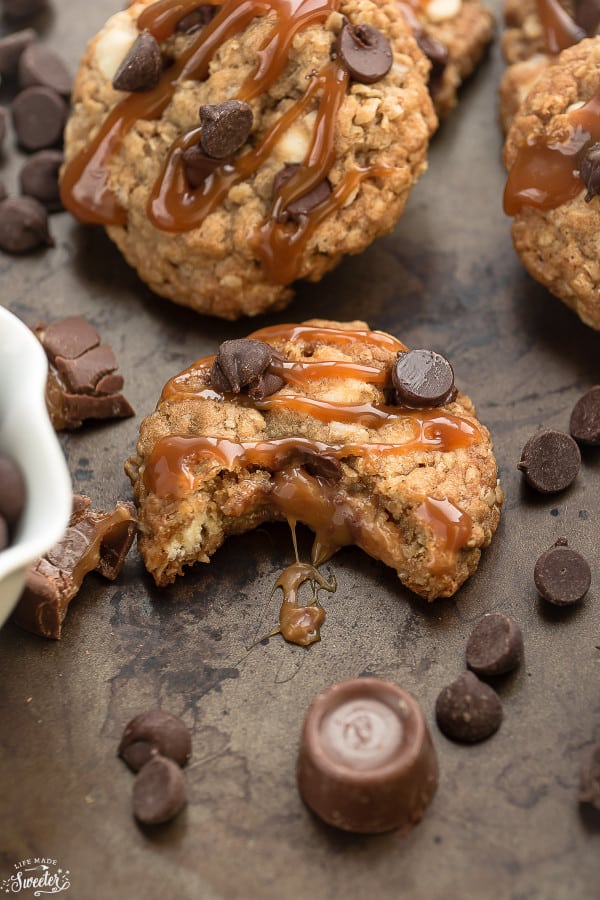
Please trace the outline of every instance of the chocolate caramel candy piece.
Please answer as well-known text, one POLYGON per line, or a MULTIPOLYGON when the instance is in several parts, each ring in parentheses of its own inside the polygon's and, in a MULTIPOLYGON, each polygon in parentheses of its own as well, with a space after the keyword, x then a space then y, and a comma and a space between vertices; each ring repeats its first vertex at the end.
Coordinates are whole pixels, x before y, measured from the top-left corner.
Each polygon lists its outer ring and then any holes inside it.
POLYGON ((154 825, 165 823, 175 817, 187 803, 185 784, 180 767, 170 759, 157 755, 149 760, 139 771, 134 782, 133 793, 133 812, 136 819, 143 824, 154 825))
POLYGON ((59 172, 64 160, 63 152, 57 150, 42 150, 32 155, 23 166, 19 174, 19 182, 22 193, 35 199, 52 212, 62 208, 59 189, 59 172))
POLYGON ((268 343, 252 339, 239 339, 222 342, 210 372, 210 384, 220 392, 238 394, 245 390, 254 399, 262 399, 280 389, 284 383, 283 378, 267 370, 273 358, 273 351, 268 343))
POLYGON ((216 159, 225 159, 236 153, 244 144, 252 131, 253 123, 253 116, 251 107, 245 102, 237 100, 229 100, 222 103, 213 105, 202 105, 199 110, 202 128, 200 140, 200 146, 207 156, 216 159))
POLYGON ((600 385, 596 385, 584 394, 576 403, 571 414, 569 428, 571 436, 579 443, 586 445, 600 445, 600 385))
POLYGON ((441 691, 436 701, 435 712, 438 725, 443 734, 450 739, 462 743, 475 743, 485 740, 497 731, 502 721, 502 707, 499 697, 491 687, 478 679, 474 673, 469 671, 463 673, 453 682, 441 691))
POLYGON ((559 492, 570 486, 578 474, 581 462, 581 455, 576 441, 568 434, 552 429, 546 429, 532 436, 524 446, 520 461, 517 466, 530 486, 541 493, 549 494, 559 492))
POLYGON ((595 743, 582 754, 580 772, 579 795, 579 802, 591 805, 600 812, 600 743, 595 743))
POLYGON ((0 515, 12 529, 18 523, 24 511, 26 499, 26 488, 24 479, 20 468, 12 458, 4 454, 0 454, 0 515))
POLYGON ((523 655, 523 636, 519 625, 509 616, 498 613, 491 613, 483 616, 473 630, 468 640, 466 650, 466 658, 467 666, 479 675, 490 676, 502 674, 514 670, 519 664, 523 655))
POLYGON ((146 31, 139 35, 121 63, 113 79, 112 85, 115 90, 131 92, 141 92, 153 90, 158 85, 163 69, 163 63, 160 45, 154 36, 146 31))
POLYGON ((425 408, 442 406, 452 400, 456 394, 453 369, 449 361, 439 354, 431 350, 420 349, 399 353, 392 371, 392 382, 396 392, 397 404, 414 408, 425 408))
POLYGON ((584 598, 591 584, 591 570, 587 561, 577 552, 568 547, 567 538, 562 537, 537 560, 534 569, 534 580, 536 588, 543 598, 554 605, 563 606, 575 604, 584 598))
POLYGON ((17 95, 11 107, 14 128, 20 145, 27 151, 35 151, 58 145, 61 141, 68 113, 67 104, 57 92, 50 88, 42 86, 33 86, 27 88, 17 95))
POLYGON ((66 65, 57 53, 45 45, 38 43, 29 43, 20 56, 18 63, 18 76, 21 89, 37 85, 47 87, 52 89, 62 96, 69 97, 72 89, 72 77, 66 65))
POLYGON ((78 593, 85 575, 94 570, 113 581, 119 573, 138 530, 134 504, 119 502, 111 512, 90 509, 90 499, 76 494, 70 523, 62 539, 42 557, 33 564, 27 576, 26 586, 13 614, 13 620, 18 626, 44 637, 57 639, 61 637, 63 623, 70 603, 78 593))
POLYGON ((181 719, 166 711, 159 709, 154 709, 136 716, 126 725, 118 750, 119 755, 133 771, 138 771, 153 755, 158 754, 172 760, 182 767, 186 765, 191 755, 191 738, 189 730, 181 719))
MULTIPOLYGON (((331 187, 328 180, 324 179, 307 193, 294 200, 281 210, 277 211, 275 215, 278 222, 284 223, 290 220, 299 225, 314 208, 328 199, 331 193, 331 187)), ((298 164, 288 164, 277 173, 273 181, 273 197, 300 167, 298 164)))
POLYGON ((389 41, 379 30, 368 24, 361 24, 355 27, 346 20, 339 34, 336 43, 336 51, 342 63, 352 78, 360 83, 371 84, 383 78, 392 66, 393 56, 389 41))
POLYGON ((0 201, 0 249, 9 253, 18 254, 30 252, 42 246, 54 246, 54 240, 49 231, 47 210, 35 198, 23 197, 8 198, 0 201))
POLYGON ((317 697, 308 711, 303 728, 297 773, 299 791, 306 804, 324 821, 344 830, 361 833, 377 833, 398 829, 405 833, 421 819, 437 788, 438 776, 437 758, 421 708, 413 697, 394 684, 375 678, 358 678, 335 684, 317 697))
POLYGON ((48 4, 48 0, 3 0, 3 13, 6 18, 13 19, 20 19, 30 17, 47 8, 48 4))
POLYGON ((218 11, 218 7, 208 4, 204 4, 181 18, 176 25, 175 30, 180 33, 191 34, 199 30, 207 25, 218 11))
POLYGON ((37 40, 37 33, 31 28, 26 28, 0 38, 0 76, 4 77, 16 75, 17 71, 19 60, 25 49, 37 40))

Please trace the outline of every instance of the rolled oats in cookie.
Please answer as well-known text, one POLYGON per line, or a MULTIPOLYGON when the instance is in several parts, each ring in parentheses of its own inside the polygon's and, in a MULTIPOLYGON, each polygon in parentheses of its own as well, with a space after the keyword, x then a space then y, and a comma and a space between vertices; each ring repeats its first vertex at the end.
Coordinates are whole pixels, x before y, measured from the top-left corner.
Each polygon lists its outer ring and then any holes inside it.
POLYGON ((355 545, 394 569, 405 586, 428 600, 452 595, 477 567, 482 548, 489 544, 499 521, 502 498, 489 432, 476 418, 470 399, 455 391, 440 405, 404 406, 395 401, 392 373, 398 357, 408 349, 392 335, 370 330, 364 322, 342 323, 315 319, 299 325, 280 325, 258 330, 246 341, 225 342, 215 357, 201 359, 166 383, 155 412, 143 421, 136 453, 126 464, 140 514, 139 551, 159 587, 169 584, 195 562, 207 562, 229 535, 243 533, 267 521, 303 522, 316 533, 311 564, 298 562, 281 576, 277 584, 285 592, 279 628, 287 638, 306 644, 316 640, 325 613, 318 604, 297 607, 298 586, 309 579, 328 592, 336 588, 315 569, 343 546, 355 545), (260 396, 253 390, 258 380, 277 377, 260 396))
MULTIPOLYGON (((437 123, 426 85, 429 66, 394 0, 270 0, 201 4, 194 0, 139 0, 112 18, 88 47, 75 82, 73 112, 66 131, 66 163, 62 177, 63 204, 81 221, 104 225, 125 256, 156 293, 201 312, 231 319, 283 307, 292 296, 291 283, 298 279, 318 280, 347 254, 356 254, 393 227, 404 207, 412 186, 425 168, 428 139, 437 123), (115 75, 142 37, 155 42, 166 65, 155 87, 122 84, 115 75)), ((150 54, 135 63, 145 70, 150 54)))
POLYGON ((577 313, 585 324, 600 330, 600 196, 596 193, 595 146, 600 140, 600 37, 584 40, 562 52, 555 63, 540 76, 515 117, 507 138, 504 154, 508 175, 504 197, 504 212, 513 217, 512 234, 514 246, 529 273, 577 313))

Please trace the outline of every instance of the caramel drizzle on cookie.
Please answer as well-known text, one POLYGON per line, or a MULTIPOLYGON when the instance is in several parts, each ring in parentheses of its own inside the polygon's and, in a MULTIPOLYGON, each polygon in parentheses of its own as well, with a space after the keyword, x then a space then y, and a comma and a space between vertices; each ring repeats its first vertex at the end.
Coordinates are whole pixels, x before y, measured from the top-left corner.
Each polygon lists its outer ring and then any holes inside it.
POLYGON ((554 209, 576 197, 584 188, 579 170, 582 158, 589 146, 600 139, 600 87, 586 103, 564 114, 567 136, 562 142, 549 144, 543 137, 532 144, 526 143, 520 147, 509 173, 504 194, 504 210, 507 215, 514 216, 527 206, 542 210, 554 209))
POLYGON ((586 33, 560 4, 557 0, 536 0, 538 16, 542 25, 546 50, 551 55, 557 55, 563 50, 579 42, 585 37, 586 33))
MULTIPOLYGON (((302 253, 315 229, 327 216, 347 203, 364 179, 389 177, 399 171, 394 167, 376 166, 355 169, 345 174, 326 200, 316 206, 296 225, 277 221, 281 211, 324 181, 335 160, 333 124, 348 88, 349 75, 340 62, 331 62, 310 76, 305 94, 291 106, 251 150, 217 166, 198 189, 191 189, 185 177, 181 159, 183 151, 199 141, 199 127, 175 140, 161 173, 151 192, 147 209, 149 219, 160 231, 183 232, 193 229, 220 205, 233 185, 249 177, 262 165, 285 130, 313 104, 318 103, 312 140, 304 162, 274 195, 270 213, 250 241, 271 282, 286 284, 302 274, 299 269, 302 253)), ((109 162, 135 121, 158 119, 170 103, 178 85, 186 79, 203 80, 208 76, 209 63, 221 45, 250 24, 254 18, 276 12, 277 21, 258 55, 260 63, 242 85, 236 98, 247 102, 267 91, 284 69, 293 37, 302 29, 324 20, 341 5, 337 0, 226 0, 209 24, 205 26, 181 57, 165 72, 155 90, 127 96, 110 113, 91 143, 66 165, 60 186, 63 203, 78 219, 93 224, 124 226, 128 216, 109 186, 109 162)), ((150 31, 159 41, 171 36, 179 19, 198 6, 197 0, 160 0, 140 13, 137 29, 150 31)))

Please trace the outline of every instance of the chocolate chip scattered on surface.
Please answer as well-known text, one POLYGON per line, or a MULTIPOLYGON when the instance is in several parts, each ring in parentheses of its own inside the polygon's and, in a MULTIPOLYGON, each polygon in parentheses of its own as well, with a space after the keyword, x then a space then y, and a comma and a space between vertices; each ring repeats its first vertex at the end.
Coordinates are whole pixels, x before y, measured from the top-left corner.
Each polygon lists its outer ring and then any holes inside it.
POLYGON ((16 76, 18 67, 19 60, 25 49, 37 40, 37 35, 34 29, 30 28, 26 28, 4 36, 0 38, 0 76, 3 78, 16 76))
POLYGON ((54 246, 54 240, 49 230, 48 213, 45 207, 32 197, 8 197, 0 202, 0 249, 8 253, 15 254, 27 253, 44 246, 54 246))
POLYGON ((51 88, 37 85, 27 88, 17 95, 11 106, 13 124, 20 146, 27 151, 35 151, 55 146, 61 143, 64 129, 68 114, 68 106, 62 97, 51 88))
POLYGON ((49 88, 67 98, 71 95, 72 84, 72 77, 70 72, 63 60, 54 50, 40 43, 30 41, 21 54, 18 61, 18 76, 21 89, 37 85, 49 88))
POLYGON ((191 755, 192 748, 190 731, 181 719, 162 709, 153 709, 134 717, 126 726, 117 752, 131 769, 136 772, 155 754, 171 759, 181 767, 186 765, 191 755))
POLYGON ((419 349, 399 353, 392 371, 392 382, 396 392, 398 404, 414 408, 421 408, 441 406, 451 401, 456 393, 452 366, 446 358, 431 350, 419 349))
POLYGON ((560 492, 571 485, 579 472, 581 461, 581 455, 577 443, 569 434, 551 429, 545 429, 532 436, 524 446, 518 467, 531 487, 541 493, 547 494, 560 492))
POLYGON ((502 721, 502 704, 496 692, 488 685, 483 682, 471 671, 463 673, 453 682, 444 688, 437 697, 435 708, 436 719, 440 729, 445 736, 452 740, 463 743, 476 743, 487 739, 497 731, 502 721))
POLYGON ((217 6, 207 4, 203 4, 196 9, 182 17, 176 24, 176 31, 185 34, 191 34, 205 27, 212 19, 218 10, 217 6))
POLYGON ((591 571, 590 566, 586 559, 576 551, 570 548, 566 538, 560 537, 553 546, 540 556, 534 567, 534 580, 537 590, 544 599, 557 606, 566 606, 574 604, 582 600, 589 590, 591 583, 591 571))
POLYGON ((114 90, 129 92, 141 92, 153 90, 158 85, 163 69, 163 63, 161 49, 159 44, 155 37, 148 32, 142 32, 136 39, 117 70, 112 83, 114 90))
POLYGON ((55 211, 62 208, 59 185, 59 172, 64 158, 61 150, 41 150, 31 156, 24 164, 19 173, 19 182, 22 193, 35 199, 42 204, 50 211, 55 211))
POLYGON ((133 814, 140 823, 147 825, 158 825, 168 822, 180 812, 187 803, 185 782, 180 768, 173 760, 155 754, 137 773, 133 788, 133 814))
POLYGON ((468 640, 466 650, 466 658, 467 666, 478 675, 489 676, 504 674, 513 670, 519 665, 523 657, 523 638, 521 628, 515 620, 505 614, 497 613, 490 613, 483 616, 475 626, 468 640))
POLYGON ((596 385, 579 398, 571 413, 569 428, 571 436, 579 443, 586 445, 600 446, 600 385, 596 385))

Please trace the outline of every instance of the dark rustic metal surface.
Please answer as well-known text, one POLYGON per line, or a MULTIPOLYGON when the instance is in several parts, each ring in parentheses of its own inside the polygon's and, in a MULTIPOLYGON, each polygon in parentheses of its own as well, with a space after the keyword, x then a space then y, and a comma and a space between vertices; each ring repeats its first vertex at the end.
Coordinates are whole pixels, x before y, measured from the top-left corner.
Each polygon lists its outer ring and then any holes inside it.
MULTIPOLYGON (((326 597, 327 616, 322 642, 305 651, 274 638, 247 653, 245 648, 274 625, 278 608, 270 593, 277 574, 293 557, 289 532, 282 526, 266 527, 227 543, 208 567, 198 567, 168 591, 155 589, 134 552, 115 585, 90 575, 69 613, 61 643, 43 641, 8 624, 0 631, 0 883, 23 858, 49 857, 69 871, 73 899, 175 897, 208 900, 387 898, 482 900, 486 898, 587 900, 597 895, 599 872, 599 820, 577 806, 579 751, 600 736, 598 680, 600 458, 588 451, 575 486, 558 496, 537 498, 524 490, 515 467, 525 440, 540 426, 567 429, 570 410, 579 396, 600 378, 600 337, 525 275, 513 252, 500 200, 503 183, 495 91, 501 68, 497 48, 463 94, 460 108, 444 123, 431 148, 430 166, 396 231, 315 286, 303 285, 289 311, 259 324, 321 316, 344 319, 359 317, 415 346, 433 347, 452 359, 460 386, 471 395, 494 437, 506 498, 501 527, 478 572, 454 599, 428 605, 401 588, 394 574, 356 550, 344 549, 325 568, 339 580, 337 594, 326 597), (317 692, 332 682, 363 673, 389 678, 415 694, 430 721, 442 771, 439 791, 426 817, 408 838, 348 836, 323 826, 303 807, 296 790, 294 772, 302 716, 317 692), (432 720, 438 690, 461 671, 470 625, 490 609, 512 613, 524 629, 526 660, 521 670, 499 682, 506 717, 498 734, 482 745, 462 748, 443 738, 432 720), (116 757, 117 741, 129 717, 157 704, 183 716, 193 730, 193 758, 186 772, 191 806, 173 823, 150 831, 138 828, 130 815, 132 775, 116 757), (531 575, 536 558, 563 533, 592 562, 593 588, 578 608, 554 613, 538 600, 531 575)), ((65 214, 52 218, 57 248, 29 259, 0 258, 2 302, 29 323, 77 313, 89 317, 117 354, 137 419, 89 427, 61 438, 76 488, 106 506, 131 494, 122 463, 133 450, 141 417, 151 411, 166 379, 225 339, 244 335, 249 323, 231 325, 198 317, 150 295, 100 231, 82 229, 65 214)), ((86 40, 120 4, 119 0, 57 0, 44 37, 75 64, 86 40)), ((10 184, 16 170, 11 151, 3 169, 10 184)))

